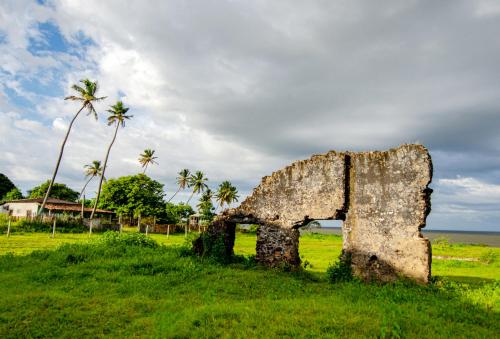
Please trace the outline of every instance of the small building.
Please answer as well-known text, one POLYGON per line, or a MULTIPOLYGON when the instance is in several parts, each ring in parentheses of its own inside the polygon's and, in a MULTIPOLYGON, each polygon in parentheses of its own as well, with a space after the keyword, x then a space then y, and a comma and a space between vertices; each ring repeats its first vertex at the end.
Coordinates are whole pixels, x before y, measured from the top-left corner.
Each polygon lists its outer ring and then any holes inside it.
MULTIPOLYGON (((33 198, 31 199, 23 199, 8 201, 1 205, 0 206, 0 212, 8 214, 15 217, 29 217, 36 216, 39 209, 43 201, 43 198, 33 198)), ((82 211, 82 205, 79 203, 52 198, 48 198, 44 210, 44 214, 53 215, 65 214, 67 215, 80 216, 82 211)), ((106 210, 98 209, 97 208, 96 213, 101 216, 110 216, 114 215, 114 212, 106 210)), ((84 216, 89 216, 93 208, 83 207, 84 216)))
POLYGON ((188 220, 188 224, 191 228, 199 226, 201 215, 196 213, 197 214, 194 214, 190 215, 188 220))

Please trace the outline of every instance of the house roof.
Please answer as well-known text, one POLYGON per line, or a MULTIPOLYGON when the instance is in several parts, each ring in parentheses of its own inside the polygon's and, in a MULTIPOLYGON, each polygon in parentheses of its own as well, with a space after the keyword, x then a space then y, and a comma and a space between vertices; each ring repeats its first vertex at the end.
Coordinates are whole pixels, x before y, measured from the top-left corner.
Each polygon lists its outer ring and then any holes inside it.
MULTIPOLYGON (((22 199, 6 201, 4 202, 9 204, 16 203, 40 203, 40 205, 43 201, 43 198, 31 198, 27 199, 22 199)), ((53 198, 48 198, 46 203, 49 204, 55 204, 74 205, 80 205, 79 203, 53 198)))
MULTIPOLYGON (((77 212, 81 212, 81 205, 79 204, 74 205, 60 204, 53 204, 47 203, 49 204, 46 204, 45 208, 49 210, 72 211, 77 212)), ((114 212, 108 210, 96 209, 97 214, 98 213, 105 214, 114 214, 114 212)), ((90 212, 94 209, 85 207, 83 212, 90 212)))

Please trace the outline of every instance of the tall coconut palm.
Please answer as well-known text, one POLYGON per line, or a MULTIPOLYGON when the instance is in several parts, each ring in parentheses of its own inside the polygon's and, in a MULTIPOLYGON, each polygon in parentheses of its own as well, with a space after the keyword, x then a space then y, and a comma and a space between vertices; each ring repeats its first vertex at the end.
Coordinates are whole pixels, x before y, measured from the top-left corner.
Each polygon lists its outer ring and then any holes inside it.
POLYGON ((77 92, 77 95, 72 95, 64 98, 66 100, 79 101, 82 106, 73 117, 69 125, 61 147, 54 171, 51 179, 38 213, 42 212, 49 196, 59 168, 66 143, 73 125, 78 116, 84 109, 88 111, 87 115, 93 115, 97 120, 97 113, 93 105, 96 102, 104 99, 107 97, 97 97, 97 92, 99 88, 97 81, 93 82, 87 79, 80 80, 83 86, 74 84, 71 88, 77 92))
POLYGON ((237 202, 239 197, 237 194, 238 192, 236 188, 228 181, 224 181, 224 182, 220 184, 218 190, 216 194, 216 200, 218 204, 216 210, 220 205, 222 209, 225 203, 229 206, 232 202, 237 202))
POLYGON ((208 187, 206 183, 208 180, 201 171, 196 171, 195 174, 190 176, 189 179, 189 187, 193 187, 193 191, 191 195, 185 204, 189 204, 189 202, 195 193, 197 194, 204 191, 209 188, 208 187))
POLYGON ((80 199, 82 199, 82 207, 81 216, 83 219, 83 213, 84 209, 85 199, 84 193, 87 186, 94 177, 103 175, 102 174, 102 170, 101 163, 102 162, 95 160, 91 163, 93 164, 88 164, 84 166, 85 172, 85 178, 89 178, 86 182, 81 191, 80 195, 80 199), (83 195, 83 200, 82 198, 83 195))
POLYGON ((115 131, 111 142, 108 148, 106 155, 100 180, 98 188, 97 195, 90 218, 91 220, 95 213, 100 196, 102 186, 102 182, 104 177, 108 159, 109 157, 110 151, 115 141, 117 134, 118 130, 120 126, 125 127, 125 121, 133 117, 130 115, 126 115, 129 109, 123 105, 123 101, 116 101, 118 102, 106 111, 110 113, 107 120, 109 125, 107 126, 116 125, 115 131))
POLYGON ((191 187, 189 186, 189 182, 190 174, 191 174, 189 169, 182 169, 178 174, 177 180, 178 188, 176 192, 174 194, 168 201, 169 202, 174 198, 181 189, 183 190, 187 187, 191 187))
POLYGON ((140 154, 139 161, 140 163, 144 169, 143 174, 145 174, 145 172, 149 164, 158 164, 155 160, 158 158, 154 156, 155 150, 147 149, 145 149, 143 153, 144 154, 140 154))

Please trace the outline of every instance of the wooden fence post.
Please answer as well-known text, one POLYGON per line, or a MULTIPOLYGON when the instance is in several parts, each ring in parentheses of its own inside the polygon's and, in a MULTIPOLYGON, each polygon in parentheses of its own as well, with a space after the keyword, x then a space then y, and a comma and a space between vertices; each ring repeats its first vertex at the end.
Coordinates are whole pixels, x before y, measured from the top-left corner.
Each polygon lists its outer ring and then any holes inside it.
POLYGON ((119 214, 119 228, 120 226, 119 230, 121 234, 122 232, 122 221, 121 214, 119 214))
POLYGON ((149 224, 147 224, 146 227, 146 236, 148 236, 149 226, 149 224))
POLYGON ((9 216, 8 222, 7 237, 10 237, 11 221, 11 217, 9 216))
POLYGON ((55 237, 55 233, 56 223, 57 218, 55 217, 54 216, 53 222, 52 237, 53 238, 55 237))
POLYGON ((167 227, 167 240, 169 237, 170 224, 168 224, 167 227))
POLYGON ((83 197, 81 207, 81 218, 83 221, 84 217, 84 208, 85 198, 85 194, 83 194, 83 197))

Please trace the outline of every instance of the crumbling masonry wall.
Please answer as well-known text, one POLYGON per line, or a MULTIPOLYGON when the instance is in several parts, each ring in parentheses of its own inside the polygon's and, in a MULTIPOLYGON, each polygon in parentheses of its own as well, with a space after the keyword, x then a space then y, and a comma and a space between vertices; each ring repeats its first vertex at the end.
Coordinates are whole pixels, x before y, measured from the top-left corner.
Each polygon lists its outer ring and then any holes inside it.
MULTIPOLYGON (((420 232, 430 211, 430 195, 432 191, 428 187, 432 177, 432 161, 427 149, 421 145, 403 145, 397 148, 382 152, 331 152, 321 155, 316 155, 307 160, 298 161, 262 179, 261 183, 254 191, 238 208, 226 211, 209 227, 208 234, 226 239, 227 248, 225 254, 232 255, 234 240, 234 223, 256 223, 261 225, 257 235, 256 260, 272 267, 283 264, 300 265, 298 250, 299 228, 312 220, 335 219, 345 220, 343 228, 343 252, 351 261, 353 273, 364 280, 391 281, 404 276, 426 284, 430 278, 431 258, 430 243, 420 232)), ((197 253, 206 251, 198 240, 197 253)))

